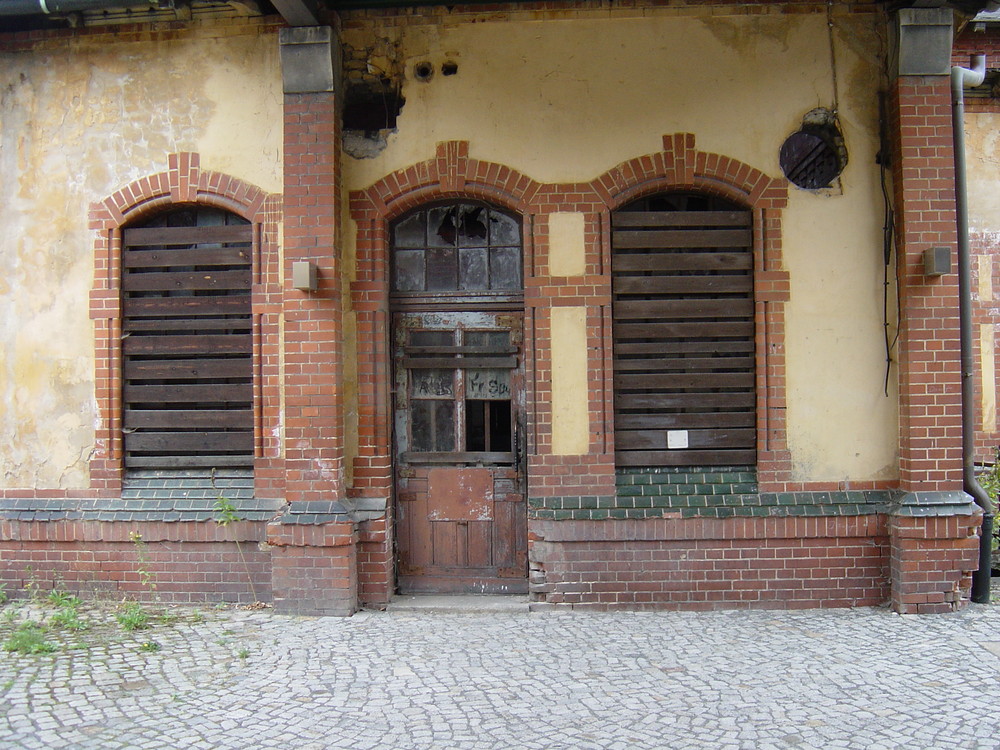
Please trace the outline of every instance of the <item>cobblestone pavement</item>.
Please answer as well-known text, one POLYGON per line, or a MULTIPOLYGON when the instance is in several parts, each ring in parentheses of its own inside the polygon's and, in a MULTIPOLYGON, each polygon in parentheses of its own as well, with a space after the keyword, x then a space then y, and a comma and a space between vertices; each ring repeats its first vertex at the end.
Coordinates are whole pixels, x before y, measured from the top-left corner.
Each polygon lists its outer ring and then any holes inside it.
POLYGON ((742 611, 707 613, 362 613, 349 619, 285 617, 267 611, 211 610, 200 623, 186 616, 171 625, 79 650, 33 655, 0 652, 0 748, 336 748, 377 749, 430 748, 619 749, 648 748, 845 749, 1000 748, 1000 606, 973 606, 955 615, 901 617, 881 609, 782 612, 742 611), (137 646, 154 636, 162 649, 145 654, 137 646))

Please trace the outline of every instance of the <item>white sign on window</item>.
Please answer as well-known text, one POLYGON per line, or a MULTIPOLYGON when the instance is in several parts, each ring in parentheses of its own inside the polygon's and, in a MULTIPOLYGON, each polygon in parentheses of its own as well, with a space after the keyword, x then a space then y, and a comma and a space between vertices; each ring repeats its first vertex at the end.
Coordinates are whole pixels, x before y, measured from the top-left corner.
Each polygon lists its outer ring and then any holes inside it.
POLYGON ((667 430, 667 445, 668 449, 685 449, 689 446, 687 430, 667 430))

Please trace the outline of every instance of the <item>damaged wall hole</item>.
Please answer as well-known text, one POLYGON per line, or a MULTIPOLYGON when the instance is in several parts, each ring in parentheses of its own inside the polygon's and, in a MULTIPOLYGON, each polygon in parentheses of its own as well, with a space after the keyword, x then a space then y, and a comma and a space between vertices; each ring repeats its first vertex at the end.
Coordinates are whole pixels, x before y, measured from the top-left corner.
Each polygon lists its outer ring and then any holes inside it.
POLYGON ((451 76, 457 74, 458 70, 458 64, 455 62, 450 60, 443 63, 441 67, 441 71, 442 75, 447 76, 451 76))
POLYGON ((405 103, 402 91, 404 72, 397 40, 378 38, 356 47, 345 44, 343 50, 344 87, 342 117, 344 152, 356 158, 372 158, 386 148, 388 135, 396 129, 398 117, 405 103))
POLYGON ((419 81, 424 82, 430 81, 434 73, 434 67, 432 63, 428 61, 423 61, 416 64, 415 65, 413 70, 414 78, 419 81))

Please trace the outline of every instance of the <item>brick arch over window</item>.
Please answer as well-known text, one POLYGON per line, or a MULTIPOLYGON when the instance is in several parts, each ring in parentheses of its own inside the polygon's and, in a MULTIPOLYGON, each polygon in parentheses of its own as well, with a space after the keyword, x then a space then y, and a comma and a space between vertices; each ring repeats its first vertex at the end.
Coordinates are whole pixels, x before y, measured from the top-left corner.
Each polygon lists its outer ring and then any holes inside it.
POLYGON ((223 209, 244 218, 253 225, 252 277, 254 345, 254 446, 255 464, 277 457, 280 449, 272 427, 278 425, 277 398, 264 398, 265 391, 277 393, 278 331, 276 314, 265 314, 269 301, 280 302, 279 271, 275 249, 281 210, 280 197, 229 175, 201 169, 199 154, 186 152, 169 155, 168 170, 138 179, 90 207, 90 228, 95 231, 94 258, 94 280, 90 296, 90 313, 95 329, 95 394, 99 420, 95 438, 95 449, 90 463, 91 485, 98 492, 112 496, 121 493, 122 477, 121 403, 121 272, 122 228, 174 207, 198 205, 223 209), (275 405, 265 410, 265 402, 275 405))
MULTIPOLYGON (((610 212, 640 198, 659 193, 690 191, 720 196, 748 208, 753 213, 754 311, 756 335, 757 451, 757 472, 760 491, 806 489, 791 484, 791 466, 786 437, 785 345, 785 303, 789 298, 789 278, 782 261, 781 230, 782 209, 787 205, 787 181, 769 177, 759 170, 729 157, 696 150, 694 134, 681 133, 663 136, 663 151, 623 162, 594 180, 590 185, 607 206, 606 225, 610 225, 610 212)), ((613 392, 608 372, 605 392, 613 392)))
MULTIPOLYGON (((351 192, 350 213, 357 224, 356 279, 351 285, 353 308, 357 317, 358 367, 358 454, 354 461, 354 490, 358 495, 384 497, 391 491, 391 441, 388 399, 388 355, 386 348, 389 301, 388 226, 395 219, 420 205, 451 199, 477 199, 522 216, 527 213, 541 186, 535 181, 506 166, 468 158, 469 142, 453 141, 438 144, 434 158, 390 174, 363 191, 351 192)), ((530 231, 524 230, 524 267, 528 270, 531 251, 530 231)))

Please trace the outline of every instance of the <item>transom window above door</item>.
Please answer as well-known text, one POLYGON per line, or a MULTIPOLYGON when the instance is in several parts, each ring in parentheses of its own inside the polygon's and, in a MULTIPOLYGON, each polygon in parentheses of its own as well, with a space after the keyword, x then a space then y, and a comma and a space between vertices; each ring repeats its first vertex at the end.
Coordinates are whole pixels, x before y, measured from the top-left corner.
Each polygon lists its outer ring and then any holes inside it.
POLYGON ((414 297, 454 296, 501 297, 519 293, 522 289, 521 228, 518 220, 496 209, 472 202, 459 202, 422 208, 405 216, 392 226, 392 292, 397 302, 414 297))

